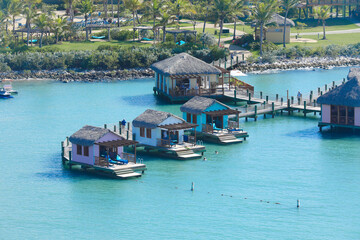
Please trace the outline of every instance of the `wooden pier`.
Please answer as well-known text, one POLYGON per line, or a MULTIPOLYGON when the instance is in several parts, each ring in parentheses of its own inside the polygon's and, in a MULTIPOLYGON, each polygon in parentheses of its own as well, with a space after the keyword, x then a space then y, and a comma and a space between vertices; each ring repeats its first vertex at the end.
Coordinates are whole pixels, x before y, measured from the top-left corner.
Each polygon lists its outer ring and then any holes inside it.
POLYGON ((345 78, 338 82, 333 81, 330 85, 324 85, 323 87, 319 87, 316 91, 311 91, 309 93, 298 98, 299 97, 290 96, 282 97, 278 94, 272 95, 266 95, 262 92, 254 92, 246 91, 239 89, 225 91, 224 94, 228 101, 232 101, 235 105, 239 102, 246 103, 245 107, 238 109, 242 111, 239 115, 239 118, 246 118, 244 119, 252 118, 256 121, 257 117, 260 115, 264 115, 265 118, 268 115, 275 116, 277 112, 283 113, 284 111, 288 112, 288 116, 294 112, 302 112, 305 118, 307 114, 312 113, 316 114, 317 113, 321 114, 321 105, 316 103, 316 99, 320 96, 341 84, 345 83, 345 78), (302 97, 307 96, 309 97, 302 97))

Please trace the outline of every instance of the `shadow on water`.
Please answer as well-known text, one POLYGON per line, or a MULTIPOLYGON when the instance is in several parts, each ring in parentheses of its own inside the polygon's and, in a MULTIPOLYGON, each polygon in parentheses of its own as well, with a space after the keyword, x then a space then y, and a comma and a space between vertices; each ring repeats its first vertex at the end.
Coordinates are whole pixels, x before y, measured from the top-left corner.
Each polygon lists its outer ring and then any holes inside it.
POLYGON ((323 129, 323 131, 318 133, 322 139, 347 139, 345 138, 360 140, 360 131, 355 129, 354 130, 349 128, 334 128, 333 130, 329 129, 323 129))
POLYGON ((156 100, 154 95, 152 94, 143 94, 145 95, 127 96, 123 96, 122 95, 121 100, 126 102, 126 103, 130 105, 141 106, 153 106, 156 100))

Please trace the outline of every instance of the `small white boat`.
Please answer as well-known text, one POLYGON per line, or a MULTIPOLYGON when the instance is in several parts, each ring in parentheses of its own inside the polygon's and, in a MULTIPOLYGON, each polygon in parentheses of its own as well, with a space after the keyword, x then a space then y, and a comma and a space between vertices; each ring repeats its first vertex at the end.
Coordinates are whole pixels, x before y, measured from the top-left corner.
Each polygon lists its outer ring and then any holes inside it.
POLYGON ((0 98, 13 98, 13 96, 10 96, 12 95, 3 88, 0 88, 0 98))

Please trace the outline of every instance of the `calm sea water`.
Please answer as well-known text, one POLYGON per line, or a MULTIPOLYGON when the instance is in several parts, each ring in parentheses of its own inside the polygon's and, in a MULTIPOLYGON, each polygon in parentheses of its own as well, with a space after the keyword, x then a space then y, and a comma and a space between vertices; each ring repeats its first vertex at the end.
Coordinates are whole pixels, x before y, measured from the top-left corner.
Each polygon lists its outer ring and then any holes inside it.
MULTIPOLYGON (((144 157, 148 170, 142 178, 126 180, 112 180, 63 169, 60 156, 60 141, 86 124, 101 126, 105 123, 114 123, 122 119, 131 120, 148 108, 152 108, 180 114, 179 105, 168 105, 157 101, 152 94, 153 81, 149 79, 109 83, 74 83, 66 84, 49 81, 16 82, 12 85, 21 93, 12 100, 0 100, 0 239, 358 239, 360 235, 360 147, 360 135, 319 133, 317 126, 318 117, 282 116, 240 123, 250 134, 249 140, 240 145, 220 146, 207 144, 206 161, 199 160, 181 161, 144 157), (195 182, 195 192, 190 192, 191 182, 195 182), (295 208, 297 199, 301 201, 300 209, 295 208)), ((286 90, 293 94, 299 90, 305 92, 346 76, 349 68, 338 68, 333 70, 301 71, 290 71, 273 74, 252 75, 242 78, 254 85, 256 89, 286 95, 286 90)))

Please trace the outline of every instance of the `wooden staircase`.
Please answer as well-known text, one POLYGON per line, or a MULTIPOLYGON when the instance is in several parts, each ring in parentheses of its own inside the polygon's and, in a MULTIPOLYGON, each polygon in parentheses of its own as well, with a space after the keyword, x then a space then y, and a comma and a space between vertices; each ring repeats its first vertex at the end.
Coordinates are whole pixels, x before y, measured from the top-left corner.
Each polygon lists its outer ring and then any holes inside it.
POLYGON ((114 170, 114 172, 116 176, 116 177, 123 178, 137 177, 141 177, 142 175, 142 174, 134 172, 131 168, 124 168, 122 169, 118 169, 114 170))
POLYGON ((223 134, 225 135, 218 136, 219 142, 219 143, 224 144, 243 143, 242 142, 244 141, 242 140, 241 140, 235 137, 234 135, 230 134, 223 134))
POLYGON ((196 153, 192 150, 188 149, 184 150, 178 151, 176 153, 178 158, 181 159, 190 159, 199 158, 203 157, 201 155, 196 153))

